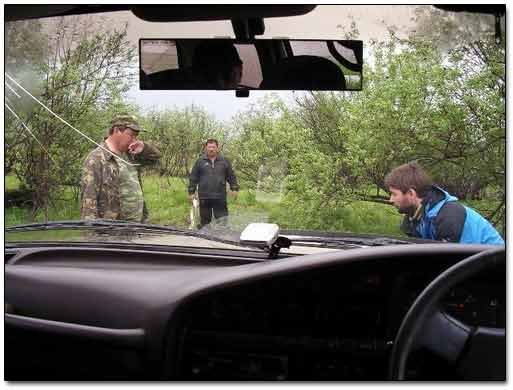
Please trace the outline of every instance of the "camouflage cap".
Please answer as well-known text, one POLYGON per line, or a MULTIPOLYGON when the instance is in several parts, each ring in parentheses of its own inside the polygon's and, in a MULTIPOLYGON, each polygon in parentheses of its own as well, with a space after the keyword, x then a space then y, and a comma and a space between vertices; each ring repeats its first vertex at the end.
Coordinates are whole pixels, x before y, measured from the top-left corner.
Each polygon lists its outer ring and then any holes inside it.
POLYGON ((144 131, 140 126, 138 122, 134 116, 126 113, 123 113, 115 115, 111 122, 111 127, 116 126, 123 126, 131 129, 131 130, 139 132, 144 131))

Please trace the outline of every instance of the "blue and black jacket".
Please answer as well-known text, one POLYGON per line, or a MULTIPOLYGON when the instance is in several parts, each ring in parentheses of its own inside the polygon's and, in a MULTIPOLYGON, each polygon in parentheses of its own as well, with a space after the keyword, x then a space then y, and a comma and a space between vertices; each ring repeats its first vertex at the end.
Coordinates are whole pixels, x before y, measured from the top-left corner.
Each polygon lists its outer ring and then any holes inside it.
POLYGON ((418 219, 412 221, 407 215, 401 227, 408 235, 423 238, 451 242, 485 244, 504 245, 504 241, 500 235, 490 223, 478 213, 474 210, 457 202, 457 198, 451 195, 439 187, 433 186, 433 188, 423 200, 422 203, 423 211, 418 219))

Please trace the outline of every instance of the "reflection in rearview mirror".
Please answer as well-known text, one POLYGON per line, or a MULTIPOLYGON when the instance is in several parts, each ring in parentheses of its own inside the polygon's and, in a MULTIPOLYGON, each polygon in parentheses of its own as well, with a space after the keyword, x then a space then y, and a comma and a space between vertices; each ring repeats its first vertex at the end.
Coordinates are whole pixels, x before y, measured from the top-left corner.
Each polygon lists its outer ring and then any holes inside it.
POLYGON ((238 89, 253 90, 362 90, 363 45, 362 41, 348 40, 307 40, 265 39, 240 42, 230 39, 140 39, 140 90, 233 90, 238 89))

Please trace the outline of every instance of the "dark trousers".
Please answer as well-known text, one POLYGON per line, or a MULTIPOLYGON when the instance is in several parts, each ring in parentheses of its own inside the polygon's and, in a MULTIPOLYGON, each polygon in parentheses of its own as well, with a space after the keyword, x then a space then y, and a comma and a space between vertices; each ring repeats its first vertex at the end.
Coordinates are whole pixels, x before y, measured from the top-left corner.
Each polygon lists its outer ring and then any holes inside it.
POLYGON ((201 227, 202 227, 210 223, 212 218, 212 212, 215 218, 217 219, 228 215, 228 212, 226 199, 200 199, 200 211, 201 227))

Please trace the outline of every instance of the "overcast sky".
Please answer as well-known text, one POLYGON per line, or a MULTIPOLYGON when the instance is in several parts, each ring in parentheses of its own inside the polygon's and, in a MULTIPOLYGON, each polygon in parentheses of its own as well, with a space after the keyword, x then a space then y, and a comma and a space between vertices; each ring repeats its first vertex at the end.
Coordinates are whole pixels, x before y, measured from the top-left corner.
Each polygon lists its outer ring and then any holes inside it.
MULTIPOLYGON (((405 31, 411 29, 414 7, 398 5, 391 7, 377 5, 373 6, 355 6, 322 5, 316 7, 313 11, 305 15, 288 18, 272 18, 265 20, 266 31, 262 38, 284 37, 310 39, 316 38, 331 39, 341 39, 350 29, 351 20, 355 21, 360 34, 360 39, 364 39, 364 45, 370 38, 383 38, 386 34, 386 26, 393 24, 400 26, 405 31)), ((255 104, 268 92, 262 91, 251 91, 249 98, 237 98, 234 91, 141 91, 135 86, 129 93, 129 98, 146 108, 153 107, 163 108, 184 107, 193 104, 203 106, 208 112, 214 114, 218 120, 228 121, 238 111, 247 109, 251 104, 255 104)), ((122 19, 129 23, 129 34, 127 38, 137 45, 139 38, 169 38, 234 37, 230 21, 222 21, 210 22, 206 31, 205 24, 200 22, 188 23, 151 23, 140 20, 129 12, 124 12, 121 18, 121 13, 116 13, 117 23, 122 19)), ((286 99, 291 98, 292 93, 288 91, 280 91, 275 93, 286 99)))

